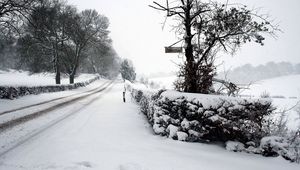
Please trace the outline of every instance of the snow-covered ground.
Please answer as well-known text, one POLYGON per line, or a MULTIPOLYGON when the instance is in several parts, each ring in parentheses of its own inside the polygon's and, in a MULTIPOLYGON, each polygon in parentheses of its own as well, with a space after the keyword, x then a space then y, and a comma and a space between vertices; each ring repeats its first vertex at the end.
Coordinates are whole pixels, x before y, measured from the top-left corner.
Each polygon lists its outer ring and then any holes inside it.
MULTIPOLYGON (((66 108, 53 112, 53 114, 64 114, 78 110, 76 113, 70 116, 48 128, 37 122, 30 125, 40 127, 42 132, 36 134, 5 154, 0 157, 0 169, 7 170, 64 170, 68 169, 77 170, 91 169, 116 170, 196 170, 202 169, 213 170, 225 169, 224 170, 246 169, 267 170, 285 169, 288 170, 299 169, 299 165, 290 163, 282 158, 268 158, 251 154, 230 152, 219 146, 196 143, 189 143, 177 141, 154 135, 148 123, 143 115, 139 113, 138 106, 131 101, 127 95, 127 103, 122 102, 123 83, 118 83, 101 95, 94 102, 90 103, 89 99, 84 100, 66 108)), ((18 131, 25 131, 29 126, 24 126, 18 131)), ((51 114, 42 117, 45 122, 51 114)))
MULTIPOLYGON (((53 74, 47 73, 31 74, 30 76, 30 73, 26 71, 20 71, 12 70, 6 71, 0 70, 0 86, 38 86, 51 85, 55 85, 55 75, 53 74)), ((86 81, 95 77, 97 75, 91 74, 80 74, 79 76, 75 78, 75 82, 81 82, 86 81)), ((69 81, 68 76, 64 76, 66 77, 62 77, 61 82, 63 84, 69 84, 69 81)))
POLYGON ((51 107, 55 107, 58 105, 78 97, 84 96, 102 87, 109 84, 109 80, 100 79, 102 80, 97 80, 96 83, 91 83, 93 84, 86 86, 88 87, 81 88, 74 90, 59 92, 52 93, 48 93, 37 95, 30 95, 20 99, 11 101, 12 100, 0 100, 0 124, 7 122, 11 120, 19 118, 28 115, 32 114, 32 113, 41 111, 51 107), (22 107, 24 107, 36 104, 38 103, 40 104, 36 107, 30 107, 19 110, 22 107), (2 112, 12 112, 8 114, 2 112), (46 103, 48 102, 46 101, 52 101, 50 102, 46 103), (12 111, 12 110, 16 110, 17 111, 12 111))
POLYGON ((44 102, 50 100, 55 99, 59 97, 63 97, 73 95, 94 89, 107 82, 108 82, 108 80, 102 79, 98 80, 97 79, 96 83, 92 83, 85 87, 75 89, 67 91, 56 92, 48 93, 44 93, 36 95, 30 95, 24 96, 20 98, 13 100, 4 99, 0 99, 0 113, 3 112, 30 105, 37 103, 44 102))
POLYGON ((269 93, 270 96, 282 96, 286 98, 296 98, 294 97, 300 98, 300 75, 288 75, 290 76, 275 77, 277 78, 268 79, 255 82, 251 85, 249 90, 245 90, 242 94, 255 96, 259 96, 263 94, 264 93, 269 93))
POLYGON ((288 121, 288 127, 291 129, 296 129, 300 127, 300 116, 296 111, 296 104, 300 109, 300 75, 288 75, 290 76, 285 76, 269 79, 264 80, 257 82, 250 86, 250 89, 242 92, 243 95, 247 95, 256 97, 260 97, 261 95, 265 93, 269 95, 272 99, 273 100, 273 104, 277 109, 278 112, 286 110, 288 110, 286 114, 288 121))
MULTIPOLYGON (((253 83, 248 90, 245 90, 241 93, 244 95, 250 95, 255 97, 259 97, 264 93, 268 93, 271 97, 275 97, 282 96, 286 98, 300 98, 300 75, 291 75, 287 76, 277 77, 275 78, 263 80, 256 82, 253 83)), ((150 83, 152 81, 167 89, 174 89, 173 83, 176 79, 177 78, 174 74, 173 76, 169 76, 159 77, 149 78, 150 83)))
POLYGON ((177 79, 176 75, 174 75, 170 76, 158 77, 149 78, 150 83, 152 81, 160 86, 160 88, 170 89, 174 89, 174 85, 173 84, 176 79, 177 79))

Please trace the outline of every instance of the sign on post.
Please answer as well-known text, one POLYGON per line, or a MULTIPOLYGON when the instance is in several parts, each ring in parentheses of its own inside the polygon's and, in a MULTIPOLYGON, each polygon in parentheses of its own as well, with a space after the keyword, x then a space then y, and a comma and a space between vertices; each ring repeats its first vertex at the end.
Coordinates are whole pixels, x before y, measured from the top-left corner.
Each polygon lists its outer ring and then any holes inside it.
POLYGON ((182 53, 182 47, 165 47, 165 53, 182 53))

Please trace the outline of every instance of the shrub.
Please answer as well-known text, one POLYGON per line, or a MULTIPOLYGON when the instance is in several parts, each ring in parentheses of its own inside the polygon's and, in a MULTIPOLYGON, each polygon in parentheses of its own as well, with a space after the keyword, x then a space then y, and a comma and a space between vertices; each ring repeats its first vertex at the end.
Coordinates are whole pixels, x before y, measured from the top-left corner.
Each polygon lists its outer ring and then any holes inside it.
POLYGON ((200 95, 205 99, 197 98, 190 99, 183 94, 171 99, 165 96, 164 90, 157 93, 146 94, 141 90, 135 90, 133 87, 131 93, 135 101, 140 105, 141 111, 145 114, 152 125, 155 133, 175 139, 179 139, 177 133, 178 131, 182 140, 194 142, 197 141, 220 141, 225 142, 229 140, 243 142, 241 143, 253 142, 258 146, 261 138, 266 134, 263 128, 265 121, 265 117, 272 113, 274 109, 269 100, 251 100, 213 96, 207 95, 200 95), (172 133, 171 127, 177 127, 178 129, 176 133, 172 133), (208 106, 205 97, 210 97, 211 102, 208 106), (182 135, 183 133, 188 135, 182 135))

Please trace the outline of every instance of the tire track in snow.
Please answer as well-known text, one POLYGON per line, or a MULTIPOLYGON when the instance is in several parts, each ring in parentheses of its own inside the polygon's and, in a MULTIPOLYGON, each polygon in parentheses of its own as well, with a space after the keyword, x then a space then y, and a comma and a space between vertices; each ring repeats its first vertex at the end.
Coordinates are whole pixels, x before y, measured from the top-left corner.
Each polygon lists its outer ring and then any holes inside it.
MULTIPOLYGON (((47 113, 61 108, 71 104, 75 102, 86 98, 90 96, 98 93, 103 91, 108 87, 115 81, 113 80, 114 81, 110 81, 109 83, 95 89, 90 90, 88 91, 93 91, 88 94, 71 99, 58 104, 52 106, 42 110, 28 114, 27 115, 16 118, 0 124, 0 133, 19 124, 29 121, 35 118, 43 115, 47 113)), ((60 98, 59 98, 46 102, 47 104, 48 103, 59 100, 67 98, 71 96, 73 96, 72 95, 64 97, 60 98)), ((42 104, 37 104, 33 106, 33 105, 26 107, 28 108, 38 106, 42 104)), ((43 103, 44 104, 46 103, 45 102, 43 103)), ((24 109, 19 109, 22 110, 24 109)))
MULTIPOLYGON (((84 105, 74 112, 72 112, 68 114, 66 114, 58 118, 53 120, 41 127, 27 134, 26 137, 11 145, 6 149, 1 151, 0 156, 1 157, 5 155, 7 153, 20 146, 36 136, 42 133, 48 129, 54 126, 72 116, 79 112, 94 102, 99 99, 106 93, 110 91, 114 85, 114 81, 116 80, 112 80, 107 86, 103 88, 92 94, 88 94, 90 95, 86 96, 87 97, 97 94, 100 94, 88 101, 88 103, 84 105), (100 93, 100 92, 104 92, 105 93, 100 93)), ((82 97, 81 99, 83 99, 82 97)))
POLYGON ((108 83, 109 83, 108 81, 104 83, 99 87, 86 91, 70 95, 66 96, 53 99, 49 100, 34 104, 14 109, 5 111, 4 112, 0 112, 0 116, 6 114, 14 112, 19 111, 33 107, 49 103, 54 101, 58 101, 59 100, 68 98, 78 95, 91 92, 96 90, 104 86, 108 83))

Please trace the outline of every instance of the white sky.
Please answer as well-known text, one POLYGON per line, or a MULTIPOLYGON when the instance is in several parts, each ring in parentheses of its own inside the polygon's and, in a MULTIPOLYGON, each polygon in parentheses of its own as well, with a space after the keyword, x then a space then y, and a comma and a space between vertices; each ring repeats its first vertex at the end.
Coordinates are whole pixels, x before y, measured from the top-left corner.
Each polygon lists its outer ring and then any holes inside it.
MULTIPOLYGON (((86 9, 95 9, 100 13, 106 15, 110 20, 110 29, 113 42, 115 48, 120 57, 127 58, 132 60, 137 72, 141 74, 148 74, 158 72, 164 72, 177 71, 177 67, 173 62, 181 62, 177 54, 164 54, 164 47, 176 42, 175 34, 172 31, 168 21, 163 31, 162 24, 164 20, 165 13, 156 11, 148 6, 153 0, 69 0, 69 3, 76 6, 81 10, 86 9)), ((294 63, 300 63, 300 44, 299 40, 300 36, 300 0, 232 0, 229 2, 240 2, 249 6, 250 8, 255 7, 262 7, 262 12, 270 14, 276 21, 280 23, 280 27, 285 33, 279 33, 279 38, 276 40, 268 36, 264 46, 260 46, 254 43, 247 44, 234 56, 225 56, 219 59, 219 62, 224 61, 226 69, 248 63, 255 65, 262 64, 271 61, 279 62, 280 61, 288 61, 294 63)), ((165 0, 157 0, 157 2, 165 3, 165 0)))

